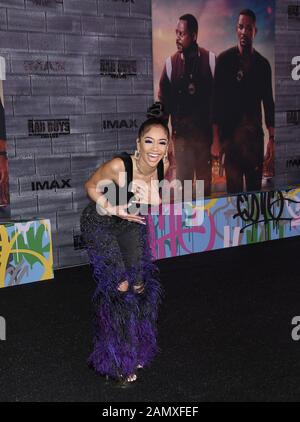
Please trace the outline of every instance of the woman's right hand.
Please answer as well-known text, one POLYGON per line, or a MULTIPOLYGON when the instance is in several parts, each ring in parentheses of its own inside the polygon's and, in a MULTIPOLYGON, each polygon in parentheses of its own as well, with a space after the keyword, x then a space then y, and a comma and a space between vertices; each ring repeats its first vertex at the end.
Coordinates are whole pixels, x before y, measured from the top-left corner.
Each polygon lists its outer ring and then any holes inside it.
POLYGON ((135 222, 141 224, 146 224, 145 217, 129 213, 128 214, 127 207, 128 209, 128 204, 124 204, 124 205, 113 206, 109 206, 106 208, 107 214, 107 215, 112 216, 114 215, 119 217, 120 218, 127 220, 131 222, 135 222))

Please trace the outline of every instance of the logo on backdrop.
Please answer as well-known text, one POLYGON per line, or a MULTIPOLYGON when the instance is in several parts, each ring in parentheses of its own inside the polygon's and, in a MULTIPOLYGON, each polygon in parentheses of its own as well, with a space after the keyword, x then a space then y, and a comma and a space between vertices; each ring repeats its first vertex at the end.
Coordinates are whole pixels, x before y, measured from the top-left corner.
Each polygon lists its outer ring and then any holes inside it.
POLYGON ((49 181, 50 180, 38 181, 32 182, 31 185, 32 191, 47 190, 58 189, 71 188, 71 179, 63 179, 59 180, 55 180, 49 181))
POLYGON ((0 341, 5 341, 6 339, 6 321, 4 317, 0 316, 0 341))
POLYGON ((109 59, 100 59, 100 76, 109 76, 112 78, 123 78, 125 79, 130 76, 137 76, 137 60, 129 60, 109 59))
POLYGON ((131 129, 133 128, 138 129, 138 124, 136 119, 130 119, 128 120, 113 120, 115 121, 109 120, 103 120, 102 125, 102 129, 105 130, 109 130, 120 129, 124 128, 127 129, 131 129))
POLYGON ((63 0, 31 0, 32 3, 37 6, 49 6, 57 4, 63 5, 63 0))
POLYGON ((288 18, 291 19, 299 19, 300 17, 300 6, 298 5, 288 5, 288 18))
POLYGON ((46 72, 50 71, 61 72, 65 72, 65 62, 61 61, 37 60, 25 60, 24 63, 24 70, 31 73, 38 72, 46 72))
POLYGON ((298 125, 300 122, 300 110, 288 110, 286 113, 286 120, 287 124, 293 124, 298 125))
POLYGON ((135 0, 111 0, 109 1, 115 2, 130 3, 134 4, 135 2, 135 0))
POLYGON ((84 249, 84 243, 82 235, 75 235, 73 236, 74 250, 80 250, 84 249))
POLYGON ((294 158, 290 158, 286 160, 286 167, 292 169, 296 169, 298 170, 300 166, 300 157, 295 157, 297 158, 292 157, 294 158))
POLYGON ((70 123, 69 119, 49 119, 43 120, 30 119, 28 122, 28 136, 39 136, 42 138, 57 138, 62 135, 66 135, 70 134, 70 123))

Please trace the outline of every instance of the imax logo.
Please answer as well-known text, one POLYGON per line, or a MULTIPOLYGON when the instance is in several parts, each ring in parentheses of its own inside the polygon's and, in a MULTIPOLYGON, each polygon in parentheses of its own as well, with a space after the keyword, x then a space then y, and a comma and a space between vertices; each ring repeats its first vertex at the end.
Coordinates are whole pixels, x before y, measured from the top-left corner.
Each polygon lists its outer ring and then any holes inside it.
POLYGON ((54 4, 63 4, 63 0, 31 0, 32 3, 37 6, 50 6, 54 4))
POLYGON ((115 121, 108 120, 104 120, 102 124, 102 128, 103 130, 116 129, 120 129, 124 128, 129 129, 133 128, 138 129, 138 125, 136 119, 135 120, 129 119, 128 121, 124 120, 118 121, 120 120, 113 120, 115 121))
POLYGON ((296 19, 300 17, 300 6, 298 5, 288 5, 288 18, 291 19, 296 19))
POLYGON ((114 2, 131 3, 133 3, 134 5, 135 1, 136 0, 111 0, 114 2))
POLYGON ((49 181, 39 182, 41 181, 33 182, 31 183, 32 189, 32 191, 45 190, 60 189, 67 188, 71 188, 70 181, 72 179, 63 180, 62 178, 61 182, 54 180, 50 183, 49 181))
POLYGON ((297 158, 289 159, 286 161, 286 167, 289 168, 299 168, 300 166, 300 157, 297 158))
POLYGON ((4 317, 0 316, 0 339, 1 341, 5 341, 6 339, 6 321, 4 317))
POLYGON ((287 124, 296 124, 296 125, 300 123, 300 110, 288 110, 286 116, 287 124))

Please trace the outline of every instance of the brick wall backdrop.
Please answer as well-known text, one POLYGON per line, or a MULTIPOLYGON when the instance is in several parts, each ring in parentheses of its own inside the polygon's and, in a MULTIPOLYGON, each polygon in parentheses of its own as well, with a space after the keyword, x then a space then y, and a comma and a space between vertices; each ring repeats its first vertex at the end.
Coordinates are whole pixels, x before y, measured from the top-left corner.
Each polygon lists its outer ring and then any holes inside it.
MULTIPOLYGON (((0 55, 6 58, 7 77, 4 88, 9 160, 10 188, 12 216, 32 217, 41 216, 51 218, 53 234, 55 268, 81 264, 88 261, 79 244, 79 216, 87 201, 83 186, 84 182, 95 168, 118 151, 134 149, 136 128, 144 118, 145 112, 153 99, 151 33, 151 0, 0 0, 0 55), (114 78, 100 74, 111 69, 112 63, 118 63, 125 67, 127 63, 136 64, 135 75, 114 78), (49 137, 48 119, 55 119, 60 135, 49 137)), ((300 81, 295 81, 291 78, 292 58, 300 54, 300 7, 298 18, 296 9, 288 15, 289 6, 300 6, 300 0, 276 0, 276 171, 275 184, 278 189, 300 182, 300 167, 287 167, 288 160, 300 158, 299 125, 288 123, 288 111, 294 111, 294 117, 300 116, 300 81)))
POLYGON ((276 140, 275 185, 278 189, 285 188, 290 185, 300 185, 300 165, 292 167, 288 164, 290 160, 300 160, 300 130, 299 121, 297 122, 300 116, 300 81, 293 80, 291 74, 293 68, 292 63, 292 58, 296 56, 300 56, 300 1, 290 0, 277 0, 276 5, 276 46, 275 53, 276 63, 275 74, 276 78, 275 91, 276 140), (288 123, 288 111, 294 111, 295 123, 288 123))
POLYGON ((9 161, 10 187, 12 216, 32 217, 39 216, 50 218, 52 224, 55 268, 81 264, 87 261, 78 241, 80 212, 88 202, 83 185, 93 170, 119 150, 134 151, 136 127, 144 120, 146 109, 153 101, 151 33, 151 0, 9 0, 0 2, 0 54, 6 58, 7 78, 4 85, 9 161), (119 71, 125 71, 128 63, 133 74, 125 78, 118 74, 114 77, 103 75, 114 64, 119 66, 119 71), (58 137, 48 136, 52 129, 60 132, 58 137), (51 120, 49 130, 49 119, 55 119, 57 127, 51 120))

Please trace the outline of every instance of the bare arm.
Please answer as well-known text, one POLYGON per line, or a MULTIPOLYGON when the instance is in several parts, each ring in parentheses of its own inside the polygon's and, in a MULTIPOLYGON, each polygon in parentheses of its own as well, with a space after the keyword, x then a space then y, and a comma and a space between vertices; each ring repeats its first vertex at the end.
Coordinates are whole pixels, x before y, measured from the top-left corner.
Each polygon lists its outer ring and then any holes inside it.
POLYGON ((94 201, 97 202, 100 198, 104 196, 101 192, 101 188, 106 186, 112 182, 119 183, 118 176, 120 172, 125 171, 123 163, 120 158, 115 158, 111 160, 106 162, 99 167, 88 180, 85 184, 85 188, 89 197, 94 201))

